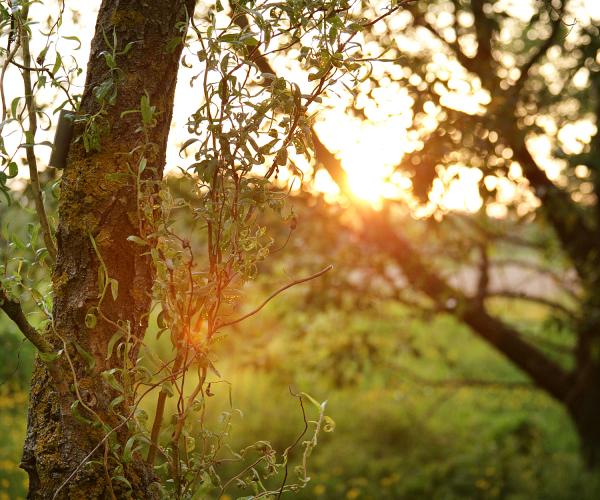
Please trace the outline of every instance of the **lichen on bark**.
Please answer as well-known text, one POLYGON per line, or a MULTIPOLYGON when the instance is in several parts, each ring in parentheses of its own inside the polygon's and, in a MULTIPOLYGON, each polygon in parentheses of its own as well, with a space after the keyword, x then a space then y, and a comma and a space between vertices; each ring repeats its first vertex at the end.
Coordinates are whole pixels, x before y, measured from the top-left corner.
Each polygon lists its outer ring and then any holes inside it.
MULTIPOLYGON (((133 176, 129 176, 128 154, 137 147, 142 139, 136 131, 135 114, 122 117, 124 111, 138 109, 143 94, 162 111, 145 139, 156 145, 153 154, 148 156, 147 174, 157 183, 162 178, 181 44, 170 51, 165 50, 167 41, 182 34, 181 29, 195 8, 192 0, 150 0, 143 2, 132 0, 103 0, 99 10, 89 61, 85 87, 78 113, 79 120, 61 183, 57 240, 58 255, 52 281, 54 290, 53 329, 47 334, 56 349, 63 349, 61 368, 70 388, 68 397, 59 396, 44 364, 38 359, 32 378, 27 432, 22 463, 30 478, 29 498, 112 498, 157 498, 153 470, 138 456, 122 467, 124 476, 131 485, 131 492, 123 481, 111 481, 104 464, 102 440, 106 429, 77 419, 70 406, 80 397, 86 400, 76 407, 84 419, 95 420, 84 407, 89 406, 106 424, 113 425, 108 406, 114 393, 103 381, 100 372, 109 367, 112 358, 107 359, 107 346, 115 330, 113 324, 100 318, 93 327, 86 325, 86 313, 98 304, 98 273, 100 261, 92 241, 96 241, 108 275, 119 282, 117 298, 108 297, 102 305, 105 316, 130 326, 132 335, 142 338, 146 327, 154 272, 151 262, 138 246, 126 240, 139 231, 136 189, 133 176), (81 139, 85 117, 95 114, 101 105, 93 91, 106 78, 109 71, 101 54, 106 47, 105 33, 114 33, 121 48, 132 42, 132 49, 116 61, 125 78, 118 79, 116 100, 103 108, 103 131, 99 151, 86 151, 81 139), (95 360, 93 368, 80 355, 79 349, 86 350, 95 360)), ((126 438, 126 426, 116 434, 119 440, 126 438)))

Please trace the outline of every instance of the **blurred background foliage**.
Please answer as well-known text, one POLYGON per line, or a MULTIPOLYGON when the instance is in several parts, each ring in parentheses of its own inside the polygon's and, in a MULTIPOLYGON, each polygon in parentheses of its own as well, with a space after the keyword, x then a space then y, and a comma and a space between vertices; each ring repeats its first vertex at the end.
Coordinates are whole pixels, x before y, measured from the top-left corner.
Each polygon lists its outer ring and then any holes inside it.
MULTIPOLYGON (((303 427, 302 415, 290 391, 305 391, 328 403, 328 412, 336 423, 335 433, 323 435, 310 464, 311 483, 296 498, 449 499, 593 499, 600 498, 600 478, 583 467, 576 433, 565 409, 536 387, 517 369, 454 318, 407 284, 388 256, 363 238, 353 203, 309 192, 298 192, 289 201, 295 215, 275 228, 266 213, 265 222, 276 241, 276 255, 262 266, 241 307, 248 311, 281 285, 334 263, 336 269, 319 279, 287 291, 250 320, 234 327, 220 345, 218 369, 228 383, 213 386, 214 402, 209 418, 217 425, 222 411, 230 411, 229 388, 235 410, 229 444, 233 450, 266 438, 280 451, 294 441, 303 427)), ((597 208, 596 190, 597 148, 586 128, 573 131, 570 142, 560 135, 573 124, 594 122, 600 89, 597 23, 577 13, 578 24, 558 23, 556 41, 542 67, 532 73, 516 117, 505 96, 520 80, 516 67, 547 35, 557 2, 543 1, 539 13, 526 22, 508 8, 484 11, 488 24, 475 24, 471 9, 478 1, 419 1, 384 30, 365 34, 365 40, 384 46, 396 64, 377 65, 343 111, 365 121, 384 123, 408 95, 409 120, 395 139, 400 158, 393 171, 406 173, 411 180, 411 195, 429 204, 428 218, 414 220, 402 203, 391 200, 378 207, 441 275, 462 290, 471 289, 484 242, 487 260, 499 262, 517 259, 561 275, 561 283, 549 291, 564 311, 512 297, 488 297, 485 304, 492 313, 512 325, 532 344, 566 369, 572 368, 577 325, 568 311, 580 312, 569 274, 573 268, 551 225, 536 213, 540 204, 515 161, 523 163, 510 139, 542 136, 549 152, 538 151, 546 172, 569 196, 577 210, 558 213, 566 219, 576 213, 591 219, 597 208), (479 170, 491 182, 476 182, 475 213, 466 216, 435 205, 431 188, 442 177, 448 185, 461 173, 450 169, 459 162, 479 170), (460 69, 454 63, 459 45, 468 50, 478 28, 491 33, 496 53, 462 59, 460 69), (453 27, 442 22, 453 9, 463 12, 453 27), (475 102, 486 109, 479 114, 459 108, 475 102), (501 197, 503 184, 516 193, 508 200, 501 197), (383 88, 394 100, 377 104, 383 88), (505 40, 498 29, 501 23, 511 36, 505 40), (519 124, 519 135, 505 127, 519 124), (498 82, 484 80, 495 73, 498 82), (505 219, 488 219, 494 212, 505 219)), ((24 498, 26 474, 17 468, 25 431, 28 383, 34 353, 3 315, 0 319, 0 498, 24 498)), ((26 191, 12 208, 0 204, 0 220, 27 241, 29 203, 26 191)), ((534 279, 521 268, 506 276, 513 292, 534 279)), ((374 164, 360 164, 362 176, 355 176, 353 189, 361 196, 360 183, 367 183, 363 171, 374 164)), ((188 189, 181 181, 171 181, 172 190, 181 197, 188 189)), ((35 248, 12 249, 12 255, 32 255, 35 248)), ((154 321, 147 342, 158 343, 154 321)), ((535 279, 546 293, 550 287, 539 275, 535 279)), ((6 259, 7 248, 0 247, 0 258, 6 259)), ((381 153, 367 150, 366 160, 381 153)), ((384 178, 375 189, 390 181, 384 178)))
MULTIPOLYGON (((298 499, 322 498, 408 499, 413 498, 538 498, 567 499, 598 498, 598 477, 586 472, 579 459, 577 437, 564 411, 537 390, 516 384, 523 380, 516 369, 449 317, 432 320, 414 318, 404 307, 383 304, 354 314, 352 310, 332 306, 313 314, 297 312, 306 306, 307 294, 296 291, 279 300, 225 343, 218 369, 232 385, 234 407, 242 410, 243 418, 236 414, 230 443, 233 450, 260 439, 269 439, 278 450, 287 447, 302 428, 302 416, 288 390, 289 385, 328 400, 329 413, 336 422, 335 433, 325 435, 312 458, 309 486, 298 495, 298 499), (473 376, 502 381, 495 385, 479 386, 477 382, 460 382, 473 376)), ((0 397, 0 488, 6 498, 24 498, 27 475, 17 468, 25 430, 28 381, 33 351, 4 319, 0 324, 0 368, 3 382, 0 397)), ((215 398, 227 399, 227 387, 214 387, 215 398)))
MULTIPOLYGON (((229 445, 236 451, 257 440, 268 440, 280 451, 294 441, 303 428, 302 414, 290 391, 307 391, 319 400, 328 400, 328 413, 336 422, 335 432, 324 434, 310 461, 310 485, 297 494, 300 499, 512 498, 583 499, 599 498, 600 484, 597 475, 586 472, 580 458, 576 433, 563 409, 529 382, 520 372, 450 315, 428 310, 417 296, 389 296, 376 268, 385 261, 371 251, 349 232, 340 231, 345 207, 323 202, 323 198, 305 193, 289 201, 294 211, 293 233, 289 239, 290 226, 282 225, 275 233, 280 255, 267 261, 241 307, 246 310, 262 302, 276 287, 329 261, 337 267, 321 279, 286 291, 250 320, 234 327, 220 345, 216 366, 228 384, 215 384, 209 419, 217 429, 222 410, 231 412, 230 393, 234 411, 229 445)), ((33 359, 32 350, 3 316, 0 320, 0 498, 23 498, 26 491, 26 474, 17 468, 25 431, 28 381, 33 359)), ((494 307, 525 330, 534 331, 549 320, 545 307, 499 300, 494 307)), ((161 351, 155 320, 147 337, 161 351)), ((407 227, 416 237, 425 222, 412 222, 414 228, 407 227)), ((555 334, 557 341, 569 340, 558 327, 555 334)), ((11 218, 11 225, 25 227, 27 222, 11 218)), ((173 189, 181 193, 180 181, 173 181, 173 189)), ((223 498, 235 498, 235 488, 223 498)), ((148 411, 154 402, 147 400, 148 411)))

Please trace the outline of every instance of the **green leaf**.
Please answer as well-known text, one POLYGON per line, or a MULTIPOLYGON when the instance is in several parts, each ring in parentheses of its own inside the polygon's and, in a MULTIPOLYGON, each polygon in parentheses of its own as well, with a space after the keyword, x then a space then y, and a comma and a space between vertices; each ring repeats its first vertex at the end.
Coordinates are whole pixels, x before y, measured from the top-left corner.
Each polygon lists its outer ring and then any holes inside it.
POLYGON ((90 370, 93 370, 96 364, 96 361, 94 357, 81 346, 78 342, 74 341, 73 344, 74 344, 77 351, 80 355, 86 362, 87 363, 90 370))
POLYGON ((157 323, 158 327, 162 329, 167 327, 164 317, 164 311, 161 310, 157 317, 157 323))
POLYGON ((99 297, 103 294, 105 286, 105 273, 104 268, 100 267, 98 267, 98 280, 97 278, 98 286, 98 297, 99 297))
POLYGON ((261 43, 256 38, 250 35, 251 36, 244 37, 242 40, 243 43, 248 46, 254 47, 259 45, 261 43))
POLYGON ((96 316, 92 313, 87 313, 85 317, 85 324, 87 328, 92 329, 96 326, 97 322, 97 320, 96 316))
POLYGON ((335 430, 336 424, 334 420, 330 417, 326 415, 324 417, 323 431, 329 433, 329 432, 333 432, 335 430))
POLYGON ((135 444, 136 436, 134 435, 129 438, 124 448, 122 456, 122 462, 127 463, 131 461, 133 453, 133 445, 135 444))
POLYGON ((154 115, 155 107, 150 105, 149 96, 145 93, 141 98, 140 108, 141 112, 142 118, 144 125, 150 125, 152 121, 154 115))
POLYGON ((132 490, 133 489, 130 482, 123 476, 119 475, 121 476, 115 476, 110 479, 113 481, 118 481, 122 482, 127 486, 129 490, 132 490))
POLYGON ((15 161, 8 163, 8 178, 13 178, 17 176, 18 174, 18 166, 15 161))
POLYGON ((232 43, 239 42, 240 40, 240 35, 236 33, 227 33, 229 34, 224 34, 218 37, 217 40, 219 42, 232 43))
POLYGON ((105 359, 109 360, 112 355, 112 352, 116 343, 123 337, 123 332, 119 329, 111 338, 107 346, 107 355, 105 359))
POLYGON ((62 353, 62 350, 59 351, 55 353, 54 352, 48 353, 42 352, 38 352, 38 354, 41 360, 45 363, 50 363, 54 361, 59 358, 59 357, 62 353))
POLYGON ((70 407, 71 414, 79 421, 86 424, 90 424, 92 421, 84 417, 79 411, 78 406, 80 405, 80 401, 78 400, 74 400, 70 407))
POLYGON ((114 408, 123 402, 125 398, 124 397, 123 395, 120 395, 116 397, 109 403, 109 408, 112 410, 114 410, 114 408))
POLYGON ((179 151, 180 156, 182 152, 188 147, 192 144, 199 141, 199 139, 197 138, 193 138, 186 140, 181 147, 179 151))
POLYGON ((44 61, 47 53, 50 47, 50 45, 47 45, 38 55, 36 59, 36 60, 38 63, 39 64, 43 64, 44 61))
POLYGON ((118 286, 119 284, 117 280, 113 278, 112 278, 108 281, 110 282, 111 294, 114 302, 115 300, 116 302, 118 295, 118 286))
POLYGON ((141 246, 145 246, 149 244, 148 243, 137 235, 131 235, 127 237, 128 242, 129 241, 135 243, 141 246))
POLYGON ((115 374, 119 369, 113 368, 114 369, 103 371, 101 374, 102 377, 109 386, 114 389, 121 394, 125 392, 123 387, 116 377, 115 374))
POLYGON ((11 103, 11 115, 14 119, 15 118, 17 117, 18 107, 19 102, 21 98, 22 97, 17 97, 13 99, 11 103))
POLYGON ((53 67, 51 71, 51 72, 54 76, 58 72, 60 68, 62 63, 62 59, 60 54, 58 52, 56 55, 56 59, 53 67))
POLYGON ((172 397, 174 394, 171 383, 167 381, 168 382, 164 382, 161 387, 161 392, 165 393, 168 397, 172 397))
POLYGON ((73 41, 77 43, 78 44, 76 48, 73 50, 77 50, 80 49, 82 44, 81 43, 80 39, 76 36, 63 36, 63 39, 73 41))

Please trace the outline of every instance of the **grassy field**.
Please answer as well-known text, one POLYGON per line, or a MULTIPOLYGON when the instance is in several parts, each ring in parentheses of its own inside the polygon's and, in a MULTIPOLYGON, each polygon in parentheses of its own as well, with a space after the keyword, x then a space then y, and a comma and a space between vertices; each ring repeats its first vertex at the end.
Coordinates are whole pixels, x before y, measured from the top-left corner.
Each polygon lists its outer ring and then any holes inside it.
MULTIPOLYGON (((323 435, 309 462, 310 483, 295 496, 300 499, 490 499, 596 499, 600 492, 598 479, 585 471, 579 459, 577 438, 567 417, 559 406, 534 388, 490 384, 480 388, 475 381, 501 380, 521 384, 524 380, 507 362, 448 318, 426 321, 411 318, 398 310, 387 310, 376 318, 358 313, 346 318, 340 311, 318 312, 301 336, 294 336, 294 324, 279 321, 285 304, 244 327, 244 342, 224 344, 219 369, 232 386, 233 406, 243 411, 234 415, 230 446, 238 450, 256 440, 268 440, 280 451, 294 441, 304 425, 297 400, 290 396, 289 387, 308 392, 320 401, 328 399, 328 413, 336 422, 335 432, 323 435), (325 335, 338 324, 339 335, 325 335), (282 328, 275 336, 275 324, 282 328)), ((26 346, 22 347, 18 369, 14 351, 20 344, 2 322, 2 348, 3 378, 11 380, 2 386, 0 402, 0 498, 24 498, 27 477, 17 466, 26 423, 26 381, 32 354, 26 346)), ((209 419, 216 427, 220 410, 230 410, 228 385, 214 385, 215 394, 209 419)), ((236 498, 235 487, 223 498, 236 498)), ((297 465, 300 453, 292 453, 292 462, 297 465)), ((223 474, 236 474, 233 468, 223 474)))

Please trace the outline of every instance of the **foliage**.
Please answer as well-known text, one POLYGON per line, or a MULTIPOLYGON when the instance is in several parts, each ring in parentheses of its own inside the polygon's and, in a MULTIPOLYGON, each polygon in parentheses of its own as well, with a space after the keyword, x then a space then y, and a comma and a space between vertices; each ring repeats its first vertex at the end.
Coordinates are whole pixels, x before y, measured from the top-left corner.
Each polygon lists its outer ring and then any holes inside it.
MULTIPOLYGON (((283 448, 293 441, 301 418, 295 401, 288 397, 288 385, 309 386, 318 395, 327 394, 329 411, 336 422, 335 434, 324 434, 310 465, 311 483, 298 494, 298 498, 377 498, 390 499, 442 497, 451 499, 509 497, 514 498, 595 499, 594 475, 586 473, 578 456, 576 436, 561 408, 542 394, 527 388, 480 388, 463 385, 436 387, 411 379, 407 371, 385 366, 364 375, 357 384, 336 388, 336 373, 329 370, 315 371, 311 364, 315 354, 314 342, 295 339, 296 354, 288 360, 284 344, 297 335, 296 326, 286 324, 297 304, 297 297, 280 300, 243 327, 244 344, 223 345, 220 352, 227 357, 221 364, 232 384, 234 406, 243 409, 243 417, 236 413, 229 443, 234 449, 243 448, 248 442, 268 436, 275 448, 283 448), (289 364, 296 366, 291 376, 289 364)), ((463 355, 462 363, 455 365, 452 377, 477 375, 483 366, 498 379, 518 380, 515 370, 484 344, 473 340, 467 331, 449 318, 431 323, 411 319, 409 311, 397 310, 382 321, 380 310, 362 313, 379 319, 371 329, 376 343, 390 341, 389 329, 402 325, 402 337, 395 338, 400 350, 384 352, 387 361, 401 359, 403 365, 431 378, 448 375, 441 351, 450 350, 463 355), (414 338, 422 352, 418 356, 405 344, 408 338, 414 338), (472 373, 464 374, 463 366, 470 366, 472 373)), ((6 430, 21 426, 19 432, 3 433, 0 477, 9 479, 11 497, 20 497, 24 493, 23 476, 14 465, 19 459, 25 403, 21 399, 9 409, 12 399, 5 396, 0 417, 6 430)), ((223 386, 215 386, 207 419, 215 422, 221 410, 228 408, 229 390, 223 386)), ((328 320, 318 313, 315 319, 334 328, 341 315, 351 323, 354 316, 342 310, 336 318, 328 320)), ((355 333, 350 329, 339 336, 350 339, 355 333)), ((233 488, 229 495, 235 499, 237 489, 233 488)), ((191 434, 196 437, 200 434, 197 428, 191 434)))
POLYGON ((193 183, 188 199, 174 197, 161 181, 162 166, 154 163, 163 153, 151 134, 161 118, 171 115, 143 91, 136 106, 121 112, 120 119, 136 121, 132 134, 140 139, 132 150, 126 151, 127 171, 108 173, 105 180, 116 186, 131 184, 135 189, 138 228, 126 239, 150 258, 155 274, 153 297, 158 345, 135 336, 131 318, 113 317, 110 304, 124 299, 102 247, 102 232, 88 235, 98 267, 97 302, 85 311, 84 324, 92 337, 100 324, 112 328, 112 337, 100 357, 87 350, 88 341, 66 340, 55 327, 54 294, 59 295, 65 276, 48 277, 61 247, 54 234, 55 205, 47 198, 59 189, 61 177, 54 173, 41 179, 37 149, 51 143, 36 141, 39 116, 51 127, 53 115, 67 108, 79 134, 72 139, 90 155, 104 151, 112 112, 129 77, 120 66, 138 50, 137 41, 122 42, 118 26, 123 20, 115 19, 112 31, 101 28, 104 49, 100 54, 106 71, 92 89, 93 111, 83 111, 76 84, 83 71, 76 57, 60 48, 65 40, 81 45, 80 39, 62 33, 64 6, 49 15, 46 28, 40 31, 28 14, 37 2, 3 3, 0 9, 0 25, 6 48, 0 49, 6 61, 2 70, 2 124, 0 188, 8 205, 21 198, 17 155, 25 151, 36 222, 28 223, 25 236, 12 224, 3 226, 3 262, 0 266, 2 308, 36 347, 57 385, 66 382, 72 389, 71 415, 103 436, 85 459, 60 485, 55 495, 85 466, 100 466, 111 479, 108 488, 112 495, 131 495, 131 464, 144 456, 160 478, 161 495, 188 499, 215 489, 222 492, 235 483, 259 498, 296 490, 308 483, 307 462, 321 430, 332 430, 332 421, 324 414, 326 405, 303 393, 293 394, 299 403, 305 430, 279 453, 265 440, 235 452, 226 445, 235 408, 223 413, 220 427, 205 427, 205 416, 215 385, 225 382, 215 365, 214 348, 223 339, 225 327, 236 324, 254 312, 232 319, 244 283, 257 277, 258 264, 268 256, 273 239, 257 217, 270 208, 285 222, 292 215, 283 209, 286 193, 271 182, 283 167, 290 166, 288 150, 309 157, 312 146, 310 130, 314 105, 338 79, 344 78, 347 86, 357 82, 361 55, 357 34, 399 8, 399 4, 385 7, 373 22, 357 16, 350 2, 335 0, 330 2, 254 3, 231 2, 229 17, 220 2, 203 6, 197 16, 189 11, 191 30, 182 22, 177 37, 165 41, 168 52, 184 44, 186 57, 194 56, 203 69, 189 81, 198 87, 202 100, 187 122, 188 137, 179 151, 193 152, 194 161, 181 172, 193 183), (309 90, 302 91, 296 82, 259 70, 256 58, 279 53, 294 54, 300 66, 308 72, 309 90), (297 446, 304 449, 295 468, 296 483, 289 484, 288 457, 297 446), (25 95, 11 95, 11 105, 5 103, 7 84, 20 75, 25 95), (243 468, 227 480, 219 475, 223 462, 240 461, 243 468), (80 374, 99 376, 103 390, 89 393, 80 374), (142 401, 148 394, 157 394, 152 424, 142 401), (24 319, 20 304, 38 318, 34 328, 24 319), (97 407, 105 392, 111 396, 107 408, 97 407), (40 36, 43 49, 32 52, 40 36), (25 140, 9 141, 9 135, 19 135, 25 140), (162 358, 153 348, 161 346, 162 358), (95 457, 102 447, 105 456, 95 457))

